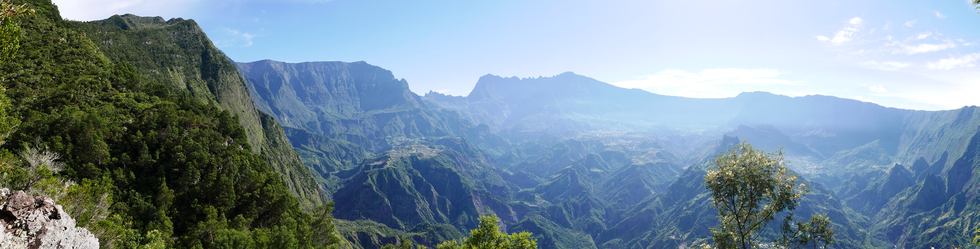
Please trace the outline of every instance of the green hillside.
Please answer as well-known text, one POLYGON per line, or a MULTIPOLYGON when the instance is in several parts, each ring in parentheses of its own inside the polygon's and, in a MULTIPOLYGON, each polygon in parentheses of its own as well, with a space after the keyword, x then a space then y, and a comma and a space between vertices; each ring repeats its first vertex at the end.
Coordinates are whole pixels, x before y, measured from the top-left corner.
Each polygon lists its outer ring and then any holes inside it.
MULTIPOLYGON (((62 21, 54 5, 47 1, 13 1, 35 10, 36 14, 15 18, 20 27, 20 49, 1 62, 2 83, 13 106, 8 112, 20 121, 2 147, 5 154, 3 181, 4 186, 17 188, 21 162, 10 154, 29 148, 41 148, 56 154, 64 169, 51 178, 66 182, 67 192, 61 202, 74 217, 88 217, 80 223, 94 232, 104 247, 134 247, 142 244, 178 247, 315 248, 338 243, 329 213, 304 210, 284 179, 300 179, 283 169, 306 170, 297 164, 287 165, 271 156, 273 148, 289 151, 274 121, 267 118, 263 122, 251 106, 244 84, 239 80, 233 66, 211 46, 197 52, 210 50, 214 54, 178 53, 202 58, 198 63, 172 62, 181 68, 204 68, 196 77, 192 72, 175 78, 204 77, 213 90, 195 87, 179 88, 173 81, 144 73, 167 67, 151 67, 153 53, 137 51, 154 46, 129 44, 123 38, 115 42, 131 54, 113 51, 101 37, 128 37, 127 30, 117 28, 95 31, 99 23, 77 23, 62 21), (240 89, 237 95, 225 90, 240 89)), ((306 178, 293 185, 311 210, 329 210, 313 191, 315 186, 306 178)), ((191 22, 183 22, 170 31, 159 30, 160 34, 196 39, 203 44, 210 44, 191 22)), ((130 22, 134 25, 158 25, 157 20, 129 17, 115 17, 111 20, 130 22)), ((165 43, 170 41, 150 39, 145 41, 165 43)), ((163 47, 180 47, 170 44, 163 47)))
POLYGON ((799 222, 824 214, 833 233, 831 248, 971 248, 980 224, 980 117, 977 106, 943 111, 919 111, 890 108, 867 102, 821 95, 791 97, 763 92, 743 93, 735 97, 706 99, 677 97, 624 88, 572 73, 532 78, 482 76, 469 96, 417 95, 394 72, 363 62, 314 62, 290 63, 266 60, 237 64, 228 58, 193 20, 117 15, 91 22, 65 21, 50 0, 11 0, 33 11, 3 13, 0 75, 0 187, 51 197, 107 248, 385 248, 479 243, 483 239, 511 240, 546 248, 688 248, 715 243, 711 228, 720 222, 706 177, 719 155, 744 142, 764 152, 780 152, 789 173, 806 191, 791 212, 777 213, 750 238, 760 247, 776 247, 784 229, 779 221, 791 214, 799 222))

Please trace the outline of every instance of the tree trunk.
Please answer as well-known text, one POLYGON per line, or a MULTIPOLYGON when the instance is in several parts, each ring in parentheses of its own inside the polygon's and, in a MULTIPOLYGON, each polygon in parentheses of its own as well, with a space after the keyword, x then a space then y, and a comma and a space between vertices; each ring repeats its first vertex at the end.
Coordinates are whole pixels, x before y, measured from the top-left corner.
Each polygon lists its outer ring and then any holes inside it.
POLYGON ((743 249, 751 249, 751 245, 750 244, 748 241, 747 236, 743 234, 740 234, 740 238, 742 246, 743 249))

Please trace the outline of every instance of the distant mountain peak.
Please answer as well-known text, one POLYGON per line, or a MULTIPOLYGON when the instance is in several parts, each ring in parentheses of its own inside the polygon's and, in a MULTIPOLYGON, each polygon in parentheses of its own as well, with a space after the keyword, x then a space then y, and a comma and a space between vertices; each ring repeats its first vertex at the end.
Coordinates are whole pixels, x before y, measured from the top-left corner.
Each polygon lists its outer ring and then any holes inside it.
POLYGON ((302 127, 316 123, 309 119, 312 113, 329 113, 333 115, 349 116, 359 112, 395 108, 413 108, 419 106, 420 99, 408 89, 408 83, 404 80, 395 78, 392 72, 383 68, 369 64, 363 61, 353 62, 328 61, 291 63, 267 60, 245 63, 237 63, 238 69, 250 84, 254 95, 258 97, 260 110, 278 115, 287 126, 302 127), (287 101, 281 104, 276 101, 287 101), (272 108, 277 105, 282 108, 272 108))
POLYGON ((779 98, 777 97, 789 98, 788 96, 780 95, 769 92, 763 91, 752 91, 748 92, 743 92, 737 95, 735 98, 759 98, 763 97, 768 98, 779 98))
POLYGON ((447 93, 444 93, 432 90, 430 90, 424 94, 425 97, 429 97, 448 98, 461 98, 462 96, 455 95, 447 93))
POLYGON ((555 78, 584 78, 593 79, 590 77, 586 76, 570 71, 565 71, 567 72, 563 72, 552 77, 555 78))
POLYGON ((132 14, 124 14, 120 15, 114 15, 104 20, 94 21, 92 22, 105 22, 110 23, 124 30, 161 28, 165 28, 172 25, 181 24, 187 24, 194 27, 197 27, 197 23, 190 19, 174 18, 167 20, 159 16, 140 16, 132 14))
POLYGON ((504 77, 492 74, 488 74, 481 77, 472 91, 469 96, 477 98, 485 98, 502 94, 535 94, 564 92, 568 92, 572 91, 581 93, 605 91, 619 89, 625 91, 629 91, 626 89, 621 89, 607 83, 585 76, 570 72, 565 72, 549 77, 545 77, 523 78, 511 76, 512 77, 504 77))

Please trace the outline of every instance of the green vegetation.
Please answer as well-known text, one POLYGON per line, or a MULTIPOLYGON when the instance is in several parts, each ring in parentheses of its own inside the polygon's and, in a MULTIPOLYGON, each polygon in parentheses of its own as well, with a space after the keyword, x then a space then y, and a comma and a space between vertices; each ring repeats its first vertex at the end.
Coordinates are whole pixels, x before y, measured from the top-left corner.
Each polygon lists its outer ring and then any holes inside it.
POLYGON ((715 242, 718 248, 737 248, 746 249, 754 247, 753 237, 755 233, 773 219, 776 214, 785 210, 794 210, 803 193, 802 186, 797 186, 796 177, 790 174, 783 163, 782 154, 767 154, 757 150, 747 143, 740 143, 728 153, 716 158, 717 167, 709 170, 704 178, 707 187, 711 192, 713 202, 718 211, 720 225, 711 231, 715 242))
MULTIPOLYGON (((725 129, 739 123, 735 130, 714 130, 736 141, 750 141, 763 151, 782 147, 809 189, 794 211, 808 220, 814 214, 826 214, 833 224, 833 247, 849 248, 924 247, 954 247, 970 243, 977 212, 975 184, 976 151, 967 145, 980 120, 976 107, 934 112, 908 111, 827 96, 789 97, 763 93, 747 93, 734 98, 711 101, 668 97, 629 91, 580 76, 566 74, 550 78, 528 79, 484 77, 469 97, 427 95, 422 102, 386 70, 361 63, 286 63, 262 61, 238 65, 256 93, 256 105, 283 121, 293 145, 329 183, 327 188, 337 202, 338 218, 375 221, 374 227, 351 226, 343 232, 346 239, 375 247, 394 242, 404 233, 423 245, 458 237, 449 234, 475 225, 475 215, 489 209, 498 214, 509 229, 532 232, 541 248, 671 248, 705 241, 712 236, 709 227, 720 223, 704 178, 709 163, 690 165, 715 156, 718 138, 695 134, 676 136, 643 130, 652 124, 679 125, 721 125, 725 129), (434 148, 440 156, 408 160, 401 156, 389 157, 389 152, 419 144, 434 148), (436 138, 459 137, 477 152, 453 154, 461 147, 431 146, 436 138), (471 120, 490 131, 482 141, 465 137, 471 120), (458 118, 428 109, 441 106, 463 112, 458 118), (897 165, 921 158, 936 161, 909 166, 897 165), (614 127, 589 117, 616 121, 614 127), (627 131, 621 135, 606 133, 603 129, 627 131), (499 144, 490 143, 497 137, 506 140, 499 144), (447 156, 453 160, 428 160, 447 156), (635 106, 650 106, 637 111, 635 106)), ((761 246, 779 238, 779 227, 770 223, 752 233, 761 246)), ((801 223, 790 222, 792 246, 823 246, 824 242, 799 245, 801 223)), ((779 220, 785 212, 777 212, 772 219, 779 220)))
MULTIPOLYGON (((23 4, 16 5, 6 0, 0 0, 0 64, 13 60, 20 46, 20 40, 23 35, 17 18, 26 15, 31 15, 34 11, 23 4)), ((18 125, 20 121, 8 113, 11 108, 11 103, 6 94, 6 87, 0 84, 0 145, 4 144, 7 138, 18 125)), ((5 81, 6 74, 0 74, 0 82, 5 81)))
MULTIPOLYGON (((522 232, 510 234, 501 231, 499 225, 500 219, 494 215, 480 216, 480 222, 477 228, 470 231, 470 235, 460 240, 450 240, 444 241, 436 246, 437 249, 534 249, 538 248, 536 240, 532 238, 532 234, 527 232, 522 232)), ((417 244, 409 237, 399 237, 397 244, 386 244, 380 247, 383 249, 423 249, 427 248, 425 245, 417 244)))
POLYGON ((976 227, 974 234, 973 243, 979 246, 980 246, 980 227, 978 227, 977 229, 976 227))
POLYGON ((26 4, 17 5, 5 0, 0 0, 0 41, 2 45, 0 48, 0 60, 11 60, 18 49, 20 45, 21 33, 20 25, 19 25, 16 17, 33 14, 34 12, 33 8, 28 8, 26 4))
POLYGON ((56 199, 83 226, 90 228, 105 248, 162 247, 195 248, 307 248, 338 247, 341 242, 334 228, 330 205, 318 206, 314 214, 305 212, 275 169, 252 145, 237 116, 212 103, 199 101, 190 93, 142 76, 136 62, 109 59, 89 37, 61 20, 50 1, 3 1, 3 9, 20 6, 37 10, 37 15, 7 16, 4 10, 3 27, 4 54, 0 69, 2 83, 10 102, 0 101, 0 115, 20 120, 19 125, 3 117, 3 128, 10 130, 1 152, 0 187, 46 193, 56 199))
POLYGON ((537 244, 530 233, 524 232, 509 234, 502 232, 499 227, 499 219, 495 216, 482 216, 478 227, 470 232, 470 236, 466 237, 461 241, 452 240, 443 242, 436 246, 437 249, 532 249, 537 248, 537 244))
POLYGON ((400 237, 398 244, 387 244, 381 247, 381 249, 426 249, 427 247, 423 245, 419 245, 414 243, 411 239, 406 237, 402 237, 401 239, 400 237))
POLYGON ((923 247, 980 243, 980 230, 970 235, 978 213, 975 173, 980 147, 976 107, 946 112, 909 112, 824 97, 785 98, 761 93, 703 103, 676 98, 656 100, 571 74, 534 80, 535 84, 488 76, 470 98, 439 96, 447 107, 465 101, 459 113, 439 109, 410 91, 407 83, 383 69, 362 63, 287 64, 266 61, 238 65, 252 85, 252 99, 234 66, 191 20, 122 16, 86 23, 63 21, 47 0, 0 0, 0 46, 0 186, 51 196, 85 227, 98 236, 105 248, 267 248, 367 247, 416 248, 442 241, 441 248, 670 248, 701 243, 714 234, 714 242, 721 248, 747 248, 777 235, 768 223, 790 209, 813 215, 805 222, 793 222, 791 213, 784 221, 783 240, 773 244, 789 247, 923 247), (623 129, 657 123, 687 125, 731 122, 775 123, 776 128, 739 128, 735 133, 765 149, 785 145, 790 156, 800 155, 814 165, 830 165, 812 178, 811 192, 804 198, 794 176, 782 164, 782 154, 766 154, 745 144, 716 160, 716 169, 686 165, 713 153, 701 141, 715 138, 633 135, 597 135, 549 137, 538 131, 574 132, 593 127, 623 129), (338 201, 336 213, 289 144, 327 181, 322 187, 338 201), (877 168, 911 157, 940 158, 939 162, 908 168, 896 164, 886 175, 877 168), (252 102, 287 125, 286 134, 272 118, 256 111, 252 102), (493 217, 475 218, 489 211, 503 215, 500 221, 493 217), (815 127, 811 130, 784 130, 797 124, 815 127), (650 106, 649 112, 630 112, 634 106, 650 106), (500 232, 499 222, 505 225, 517 235, 500 232), (507 87, 538 87, 533 92, 507 87), (477 226, 465 239, 461 231, 477 226), (331 213, 354 221, 333 220, 331 213), (830 137, 797 134, 836 134, 830 137))
POLYGON ((304 166, 288 142, 282 130, 272 118, 257 111, 246 86, 231 60, 212 44, 194 20, 178 19, 165 20, 159 17, 142 17, 131 15, 116 15, 104 20, 88 22, 67 22, 70 27, 81 32, 94 43, 111 63, 130 65, 141 80, 151 82, 163 91, 172 91, 193 101, 215 106, 233 116, 244 131, 249 149, 262 157, 281 175, 289 190, 298 196, 302 206, 308 208, 325 203, 324 194, 319 191, 316 180, 308 168, 304 166))
POLYGON ((825 215, 818 215, 820 214, 812 216, 809 222, 805 223, 799 223, 798 225, 800 233, 800 245, 812 244, 813 248, 818 248, 822 243, 825 247, 834 242, 833 241, 833 231, 830 226, 831 224, 830 219, 825 215))
POLYGON ((782 230, 782 237, 777 244, 785 248, 791 248, 804 247, 809 245, 813 248, 825 248, 834 242, 834 233, 831 227, 832 224, 828 216, 821 214, 814 214, 808 222, 796 222, 794 227, 791 214, 784 219, 782 230))

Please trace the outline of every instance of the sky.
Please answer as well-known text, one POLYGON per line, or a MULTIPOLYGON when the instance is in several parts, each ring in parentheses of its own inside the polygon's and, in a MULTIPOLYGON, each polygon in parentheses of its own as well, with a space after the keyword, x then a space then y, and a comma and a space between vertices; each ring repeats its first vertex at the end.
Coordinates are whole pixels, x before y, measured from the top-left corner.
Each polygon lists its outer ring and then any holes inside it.
POLYGON ((421 94, 432 91, 455 95, 467 95, 482 74, 525 77, 549 76, 571 71, 622 87, 641 89, 659 94, 705 98, 733 97, 742 92, 765 91, 792 96, 820 94, 856 99, 891 107, 925 110, 953 109, 980 103, 980 14, 965 0, 836 0, 808 1, 764 0, 601 0, 534 0, 411 0, 54 0, 67 20, 99 20, 121 12, 147 16, 180 17, 196 20, 219 48, 235 61, 245 62, 268 59, 290 62, 319 61, 363 61, 391 70, 396 77, 406 79, 414 92, 421 94))

